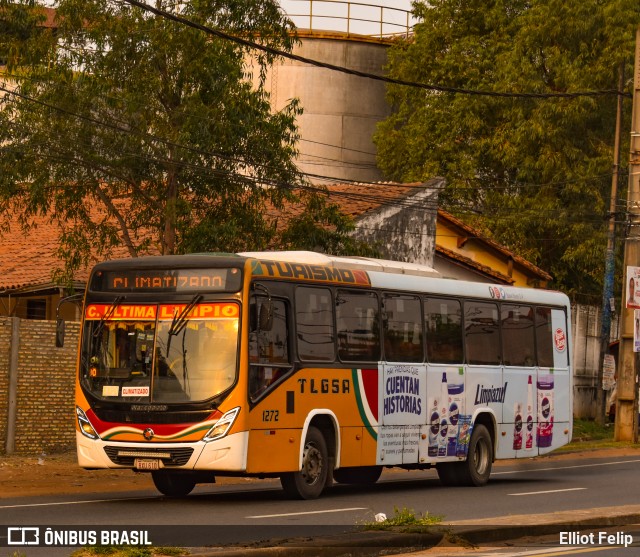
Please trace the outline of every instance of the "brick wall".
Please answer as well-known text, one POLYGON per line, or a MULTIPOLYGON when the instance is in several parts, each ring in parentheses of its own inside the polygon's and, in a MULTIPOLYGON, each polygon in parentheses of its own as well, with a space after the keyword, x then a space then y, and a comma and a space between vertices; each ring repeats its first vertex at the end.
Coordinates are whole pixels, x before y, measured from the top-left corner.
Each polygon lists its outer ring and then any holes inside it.
POLYGON ((10 320, 6 318, 0 318, 0 452, 4 452, 6 445, 6 436, 8 413, 8 379, 9 369, 11 334, 12 329, 10 320))
MULTIPOLYGON (((55 348, 55 321, 20 320, 19 335, 17 410, 14 452, 18 454, 33 454, 43 452, 57 452, 73 448, 75 443, 74 414, 74 384, 79 330, 79 322, 66 322, 66 338, 64 348, 55 348)), ((5 452, 6 446, 9 405, 8 398, 9 372, 13 318, 0 318, 0 452, 5 452)))

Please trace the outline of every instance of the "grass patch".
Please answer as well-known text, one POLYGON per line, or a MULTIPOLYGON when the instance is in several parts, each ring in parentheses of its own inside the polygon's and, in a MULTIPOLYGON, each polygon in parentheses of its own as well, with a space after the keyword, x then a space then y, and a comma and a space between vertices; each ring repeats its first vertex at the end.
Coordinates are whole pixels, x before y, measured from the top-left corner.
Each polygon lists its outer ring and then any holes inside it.
POLYGON ((635 444, 628 442, 614 441, 614 423, 607 423, 604 425, 600 425, 593 420, 585 419, 574 419, 572 442, 558 449, 553 452, 565 452, 611 448, 640 448, 640 444, 635 444))
POLYGON ((441 523, 444 516, 436 515, 431 515, 428 513, 421 513, 417 515, 412 509, 405 508, 401 509, 394 507, 394 515, 380 522, 375 521, 367 522, 363 524, 365 530, 387 531, 406 533, 417 533, 426 531, 430 528, 441 523))
POLYGON ((575 419, 573 426, 573 438, 572 443, 580 443, 598 441, 613 441, 614 435, 614 425, 612 424, 599 425, 595 420, 581 419, 575 419))
POLYGON ((130 546, 96 546, 94 547, 86 547, 74 552, 71 557, 181 557, 190 554, 186 549, 174 547, 152 547, 130 546))

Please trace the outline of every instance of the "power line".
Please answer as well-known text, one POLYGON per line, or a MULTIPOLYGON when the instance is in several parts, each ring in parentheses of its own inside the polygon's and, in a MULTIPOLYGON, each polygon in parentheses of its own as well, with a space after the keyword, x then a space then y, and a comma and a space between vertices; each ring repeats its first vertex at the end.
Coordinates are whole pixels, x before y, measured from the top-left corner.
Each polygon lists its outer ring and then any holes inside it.
POLYGON ((138 0, 120 0, 123 2, 159 16, 204 32, 210 35, 276 56, 285 58, 310 65, 346 74, 389 83, 432 91, 483 96, 509 98, 524 98, 539 99, 593 97, 619 95, 631 98, 631 94, 613 89, 595 91, 543 93, 531 93, 499 92, 450 87, 441 85, 434 85, 417 82, 407 81, 360 71, 316 60, 298 55, 223 32, 147 4, 138 0))

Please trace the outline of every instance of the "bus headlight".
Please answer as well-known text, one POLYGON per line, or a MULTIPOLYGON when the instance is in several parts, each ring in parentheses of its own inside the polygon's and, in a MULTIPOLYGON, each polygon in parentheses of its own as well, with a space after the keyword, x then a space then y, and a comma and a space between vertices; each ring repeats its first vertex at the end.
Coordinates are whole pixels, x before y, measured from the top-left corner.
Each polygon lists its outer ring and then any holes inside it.
POLYGON ((76 414, 79 427, 82 434, 87 437, 94 440, 99 438, 99 436, 91 424, 84 411, 80 408, 76 406, 76 414))
POLYGON ((232 426, 240 410, 240 407, 236 407, 224 414, 208 432, 203 438, 203 442, 209 442, 224 437, 228 432, 232 426))

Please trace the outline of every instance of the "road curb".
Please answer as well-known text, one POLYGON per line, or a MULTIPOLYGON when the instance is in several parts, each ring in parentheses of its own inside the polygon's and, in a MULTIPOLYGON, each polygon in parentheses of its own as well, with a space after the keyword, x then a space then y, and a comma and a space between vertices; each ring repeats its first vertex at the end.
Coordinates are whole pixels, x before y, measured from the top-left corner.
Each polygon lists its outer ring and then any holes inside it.
POLYGON ((566 531, 574 532, 583 529, 590 529, 607 528, 626 525, 640 522, 640 504, 620 507, 606 507, 584 510, 561 511, 542 515, 515 515, 508 517, 499 517, 492 523, 485 522, 472 524, 468 521, 453 522, 448 524, 456 535, 472 544, 487 543, 525 537, 551 535, 566 531))
POLYGON ((454 543, 474 545, 521 538, 552 535, 565 531, 574 532, 583 529, 607 528, 640 522, 640 504, 623 507, 607 507, 585 510, 564 511, 538 515, 515 515, 480 521, 463 521, 446 523, 432 527, 428 532, 419 533, 360 531, 318 539, 301 538, 297 539, 273 540, 269 547, 237 547, 199 548, 191 553, 189 557, 275 557, 279 556, 296 557, 373 557, 382 553, 389 554, 392 549, 394 554, 413 554, 432 548, 447 539, 454 543))
POLYGON ((213 548, 197 552, 192 551, 188 557, 272 557, 285 555, 289 557, 339 557, 343 555, 348 555, 354 557, 369 557, 378 556, 382 552, 388 553, 390 549, 398 549, 397 553, 413 553, 433 547, 442 541, 447 534, 447 529, 439 528, 432 531, 421 533, 399 533, 371 531, 367 532, 355 532, 318 539, 303 538, 274 541, 275 545, 267 547, 259 547, 213 548))

